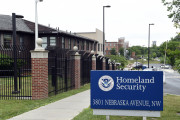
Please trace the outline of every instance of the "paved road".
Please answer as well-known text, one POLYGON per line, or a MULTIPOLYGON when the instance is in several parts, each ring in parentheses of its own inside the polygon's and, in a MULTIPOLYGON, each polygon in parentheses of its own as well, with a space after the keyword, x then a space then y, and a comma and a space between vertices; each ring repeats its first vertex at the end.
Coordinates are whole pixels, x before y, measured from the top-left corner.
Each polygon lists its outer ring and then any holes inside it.
MULTIPOLYGON (((164 85, 164 93, 179 95, 180 95, 180 74, 178 72, 171 69, 162 69, 160 70, 164 71, 165 75, 165 81, 166 83, 164 85)), ((160 67, 161 64, 150 64, 150 66, 153 66, 157 68, 161 68, 160 67)))
POLYGON ((174 72, 174 71, 170 69, 166 69, 165 71, 164 69, 165 75, 165 79, 166 83, 164 85, 164 93, 172 94, 179 95, 180 95, 180 74, 176 72, 174 72))

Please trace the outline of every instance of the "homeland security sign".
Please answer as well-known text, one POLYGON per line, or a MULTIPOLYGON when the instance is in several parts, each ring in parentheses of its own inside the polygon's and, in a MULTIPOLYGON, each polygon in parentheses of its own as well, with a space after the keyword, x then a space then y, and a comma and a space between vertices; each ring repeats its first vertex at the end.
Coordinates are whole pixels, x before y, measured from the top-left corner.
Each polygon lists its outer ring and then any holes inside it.
POLYGON ((141 110, 158 111, 162 111, 163 109, 163 72, 159 71, 91 71, 91 108, 94 109, 110 109, 131 110, 141 110))

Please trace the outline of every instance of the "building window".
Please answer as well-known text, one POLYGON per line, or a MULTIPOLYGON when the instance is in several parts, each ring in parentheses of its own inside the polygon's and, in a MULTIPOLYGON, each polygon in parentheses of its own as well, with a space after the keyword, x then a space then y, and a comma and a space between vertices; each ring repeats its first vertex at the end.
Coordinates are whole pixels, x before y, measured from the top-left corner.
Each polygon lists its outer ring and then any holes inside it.
POLYGON ((23 37, 20 37, 19 43, 20 41, 20 46, 24 46, 24 41, 23 37))
POLYGON ((62 38, 62 47, 64 50, 65 46, 65 40, 63 36, 62 38))
POLYGON ((108 50, 108 48, 105 49, 108 50))
POLYGON ((76 40, 73 40, 73 46, 76 46, 76 40))
POLYGON ((43 43, 42 42, 42 47, 45 48, 47 47, 47 37, 42 37, 43 43))
POLYGON ((4 44, 4 48, 10 48, 10 47, 12 44, 12 35, 10 35, 4 34, 4 38, 3 39, 4 43, 2 44, 4 44))
POLYGON ((94 51, 96 51, 96 44, 94 42, 94 51))
POLYGON ((100 51, 100 44, 98 44, 98 51, 100 51))
POLYGON ((111 42, 110 45, 111 47, 111 42))
POLYGON ((68 45, 70 50, 71 50, 71 39, 69 39, 69 41, 68 45))
POLYGON ((86 42, 86 50, 89 50, 89 44, 90 43, 86 42))
POLYGON ((50 37, 50 46, 56 46, 56 37, 50 37))
POLYGON ((84 41, 82 41, 81 50, 84 50, 84 41))
POLYGON ((91 50, 93 50, 93 43, 91 43, 91 50))

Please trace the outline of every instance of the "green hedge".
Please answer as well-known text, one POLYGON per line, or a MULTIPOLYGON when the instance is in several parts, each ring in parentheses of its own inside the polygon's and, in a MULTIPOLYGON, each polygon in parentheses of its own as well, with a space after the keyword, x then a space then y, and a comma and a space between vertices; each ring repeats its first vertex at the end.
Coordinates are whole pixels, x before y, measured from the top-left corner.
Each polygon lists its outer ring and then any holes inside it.
MULTIPOLYGON (((5 72, 2 71, 0 75, 0 76, 9 75, 13 75, 13 71, 12 71, 14 68, 14 59, 9 56, 5 54, 0 54, 0 70, 10 70, 8 71, 3 71, 5 72)), ((18 69, 24 65, 25 63, 25 61, 21 59, 17 59, 17 69, 18 69)))

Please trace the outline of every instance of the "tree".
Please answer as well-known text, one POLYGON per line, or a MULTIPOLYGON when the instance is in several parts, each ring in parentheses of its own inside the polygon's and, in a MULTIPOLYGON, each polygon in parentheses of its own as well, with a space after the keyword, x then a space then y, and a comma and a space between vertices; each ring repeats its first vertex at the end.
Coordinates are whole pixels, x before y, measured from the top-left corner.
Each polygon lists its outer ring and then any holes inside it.
POLYGON ((113 47, 110 51, 111 55, 117 55, 116 49, 114 48, 113 47))
POLYGON ((158 57, 157 56, 157 55, 154 51, 152 54, 153 59, 154 58, 158 57))
POLYGON ((175 66, 179 73, 180 73, 180 59, 178 59, 177 61, 176 59, 175 66))
POLYGON ((172 0, 172 2, 167 2, 167 0, 162 0, 162 2, 166 7, 167 5, 167 11, 171 12, 170 13, 168 16, 168 17, 174 19, 172 20, 175 24, 176 29, 178 27, 179 29, 180 25, 179 27, 180 17, 180 6, 179 8, 180 4, 180 1, 178 0, 172 0))
POLYGON ((122 48, 119 48, 119 52, 121 56, 122 55, 123 57, 124 53, 124 48, 120 47, 122 48))
MULTIPOLYGON (((167 54, 168 64, 172 64, 170 65, 174 66, 177 59, 180 59, 180 42, 179 41, 175 41, 171 39, 167 44, 167 54)), ((163 55, 165 52, 166 46, 166 42, 164 42, 160 47, 160 51, 163 55)))
POLYGON ((140 46, 131 46, 133 47, 129 48, 131 52, 135 52, 136 55, 141 55, 142 49, 142 47, 140 46))
POLYGON ((128 63, 125 57, 123 56, 109 55, 105 56, 109 58, 113 61, 114 59, 117 63, 121 63, 120 68, 124 68, 127 63, 128 63))

